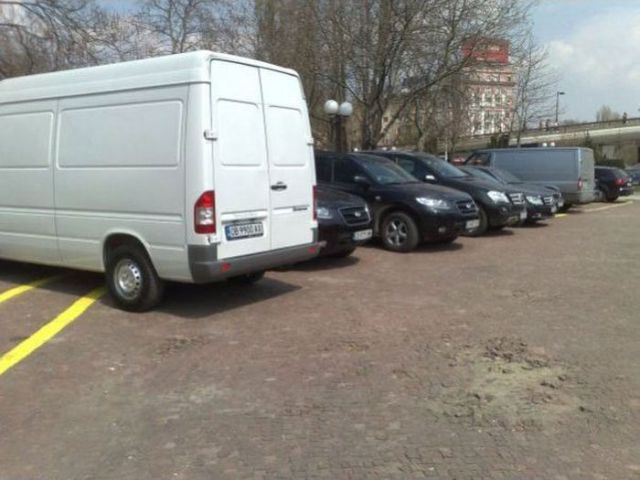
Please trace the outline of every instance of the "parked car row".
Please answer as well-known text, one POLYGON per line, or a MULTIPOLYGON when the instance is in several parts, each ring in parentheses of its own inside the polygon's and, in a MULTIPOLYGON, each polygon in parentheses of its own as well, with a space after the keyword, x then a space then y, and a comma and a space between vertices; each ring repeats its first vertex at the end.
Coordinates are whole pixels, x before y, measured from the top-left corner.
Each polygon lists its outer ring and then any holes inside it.
MULTIPOLYGON (((315 157, 319 207, 318 211, 320 238, 323 242, 322 254, 350 254, 357 245, 372 236, 379 237, 385 248, 399 252, 409 252, 422 243, 451 243, 460 235, 479 236, 488 231, 552 218, 559 209, 566 207, 563 195, 558 185, 526 182, 509 172, 498 168, 470 164, 459 168, 427 153, 399 151, 379 151, 343 153, 316 151, 315 157), (351 208, 363 211, 363 222, 356 229, 338 212, 351 208), (334 199, 335 192, 342 192, 335 208, 328 207, 334 199), (365 224, 364 211, 370 216, 370 224, 365 224)), ((585 173, 585 178, 593 179, 593 174, 585 173)))

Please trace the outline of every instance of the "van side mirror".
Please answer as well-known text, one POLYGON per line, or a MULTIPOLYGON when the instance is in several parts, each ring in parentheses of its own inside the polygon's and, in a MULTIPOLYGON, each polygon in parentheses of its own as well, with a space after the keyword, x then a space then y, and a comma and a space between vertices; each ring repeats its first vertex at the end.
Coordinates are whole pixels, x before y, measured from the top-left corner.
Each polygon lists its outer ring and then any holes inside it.
POLYGON ((426 174, 424 178, 425 181, 427 182, 436 183, 437 181, 436 177, 434 175, 430 174, 426 174))
POLYGON ((354 183, 361 187, 368 188, 372 185, 368 178, 362 175, 355 175, 353 179, 354 183))

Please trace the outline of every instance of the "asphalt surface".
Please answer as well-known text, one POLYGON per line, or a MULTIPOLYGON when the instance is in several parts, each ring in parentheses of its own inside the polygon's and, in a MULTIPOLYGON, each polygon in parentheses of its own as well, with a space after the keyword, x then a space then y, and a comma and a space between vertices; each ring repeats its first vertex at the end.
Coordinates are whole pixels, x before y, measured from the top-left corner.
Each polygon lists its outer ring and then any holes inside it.
MULTIPOLYGON (((392 254, 375 245, 358 249, 351 259, 322 259, 270 274, 253 287, 170 285, 165 303, 155 312, 139 315, 120 312, 104 296, 53 337, 0 376, 0 480, 325 478, 329 479, 410 478, 473 479, 640 479, 640 280, 640 201, 613 204, 593 204, 542 225, 508 230, 481 238, 464 238, 447 247, 424 247, 411 254, 392 254)), ((0 294, 35 280, 63 274, 51 282, 0 302, 0 356, 16 348, 102 282, 101 276, 0 261, 0 294)))

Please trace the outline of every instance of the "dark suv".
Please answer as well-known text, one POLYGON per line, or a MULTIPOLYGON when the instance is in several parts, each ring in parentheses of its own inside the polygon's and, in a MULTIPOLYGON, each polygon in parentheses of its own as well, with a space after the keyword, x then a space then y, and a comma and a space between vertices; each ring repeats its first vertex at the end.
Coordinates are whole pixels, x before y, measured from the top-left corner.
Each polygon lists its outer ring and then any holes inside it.
POLYGON ((322 246, 320 256, 328 256, 345 257, 349 255, 360 245, 369 240, 372 236, 373 223, 366 203, 362 198, 335 190, 319 186, 317 190, 317 215, 319 231, 319 240, 322 246))
POLYGON ((397 151, 370 152, 375 155, 383 156, 395 162, 406 171, 415 177, 428 183, 441 185, 460 190, 470 195, 478 206, 480 223, 477 229, 468 233, 472 236, 484 235, 488 228, 500 229, 506 226, 515 225, 525 220, 527 215, 524 198, 522 192, 488 180, 482 180, 467 173, 441 159, 429 154, 397 151))
POLYGON ((498 182, 502 184, 522 191, 525 197, 525 202, 527 210, 527 222, 534 222, 551 218, 557 213, 558 209, 563 207, 564 203, 559 189, 554 186, 545 186, 537 184, 526 183, 522 181, 509 172, 494 167, 474 166, 469 165, 460 167, 461 170, 476 176, 480 178, 498 182))
POLYGON ((611 202, 615 201, 621 196, 628 196, 634 193, 633 181, 629 175, 623 170, 615 167, 599 166, 595 166, 595 172, 596 190, 600 192, 602 199, 611 202))
POLYGON ((366 200, 374 218, 374 234, 379 235, 385 247, 390 250, 400 252, 407 252, 412 250, 422 241, 445 243, 454 241, 460 233, 478 226, 478 210, 471 197, 463 193, 445 187, 425 185, 388 160, 371 155, 350 153, 316 152, 316 171, 318 184, 327 186, 360 196, 366 200))

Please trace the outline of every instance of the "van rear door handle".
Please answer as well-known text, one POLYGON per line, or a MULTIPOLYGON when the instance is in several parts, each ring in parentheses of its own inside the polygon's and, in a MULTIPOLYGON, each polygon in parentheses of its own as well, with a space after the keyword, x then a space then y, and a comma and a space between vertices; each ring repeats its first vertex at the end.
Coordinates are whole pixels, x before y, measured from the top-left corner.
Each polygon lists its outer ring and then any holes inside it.
POLYGON ((277 182, 275 185, 271 185, 271 189, 275 191, 280 191, 285 190, 287 189, 287 185, 284 183, 280 181, 281 182, 277 182))

